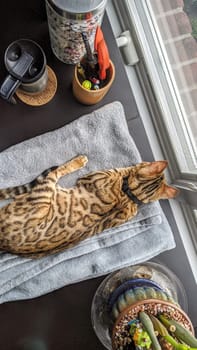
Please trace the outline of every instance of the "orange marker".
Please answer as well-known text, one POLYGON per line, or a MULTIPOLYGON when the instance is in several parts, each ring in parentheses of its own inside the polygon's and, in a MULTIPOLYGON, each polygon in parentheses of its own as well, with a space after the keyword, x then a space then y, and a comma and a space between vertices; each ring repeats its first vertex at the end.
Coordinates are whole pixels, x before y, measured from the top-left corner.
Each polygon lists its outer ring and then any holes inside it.
POLYGON ((104 38, 103 33, 100 27, 98 26, 96 31, 94 44, 94 48, 97 53, 97 56, 99 68, 99 78, 102 80, 106 79, 106 71, 109 67, 110 65, 109 52, 104 38))

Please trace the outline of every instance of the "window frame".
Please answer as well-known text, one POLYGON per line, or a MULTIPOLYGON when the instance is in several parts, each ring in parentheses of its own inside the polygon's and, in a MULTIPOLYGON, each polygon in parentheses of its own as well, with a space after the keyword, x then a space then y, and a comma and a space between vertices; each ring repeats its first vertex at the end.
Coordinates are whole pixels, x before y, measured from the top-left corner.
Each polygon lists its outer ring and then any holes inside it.
POLYGON ((150 73, 147 68, 145 59, 139 43, 143 38, 139 36, 134 19, 136 16, 136 12, 129 13, 126 4, 129 2, 135 5, 135 0, 108 0, 107 13, 111 23, 113 31, 118 43, 118 38, 125 31, 129 30, 131 34, 133 43, 137 49, 137 53, 139 57, 139 61, 133 66, 128 66, 128 63, 125 63, 125 67, 131 87, 133 91, 140 114, 149 139, 151 148, 154 155, 155 159, 160 159, 165 158, 169 160, 169 171, 166 172, 167 181, 175 184, 182 188, 181 192, 183 196, 179 196, 176 200, 170 200, 169 203, 180 234, 181 239, 183 243, 186 254, 196 281, 197 283, 197 273, 196 269, 197 255, 197 249, 196 220, 192 214, 192 208, 197 208, 197 198, 196 193, 197 179, 195 175, 189 176, 188 174, 180 174, 176 159, 173 154, 169 145, 169 141, 165 139, 167 130, 161 132, 160 130, 163 126, 162 115, 162 111, 159 105, 150 73), (188 177, 185 181, 184 175, 188 177), (159 124, 158 122, 159 115, 159 124))
MULTIPOLYGON (((171 180, 173 184, 181 189, 181 195, 178 200, 186 203, 194 208, 197 208, 197 174, 180 171, 179 163, 183 154, 181 144, 183 139, 176 139, 171 135, 176 135, 176 131, 171 122, 172 118, 171 115, 173 112, 173 119, 176 118, 177 111, 182 112, 181 100, 177 94, 175 82, 171 71, 169 71, 167 55, 163 55, 163 51, 161 51, 160 44, 154 36, 154 31, 152 32, 147 26, 146 34, 142 25, 148 18, 146 11, 150 11, 145 6, 148 0, 141 1, 135 0, 122 0, 121 2, 117 0, 112 0, 113 4, 118 16, 122 30, 130 30, 139 56, 139 62, 136 64, 135 69, 139 79, 151 112, 152 121, 156 130, 161 146, 163 152, 165 156, 169 161, 169 168, 171 180), (175 143, 178 148, 179 159, 177 159, 177 153, 174 151, 175 143), (145 17, 139 19, 139 7, 140 9, 140 15, 145 17), (167 91, 169 92, 167 100, 165 96, 167 91), (158 64, 155 64, 155 56, 156 58, 158 64)), ((149 27, 153 23, 148 23, 149 27)))

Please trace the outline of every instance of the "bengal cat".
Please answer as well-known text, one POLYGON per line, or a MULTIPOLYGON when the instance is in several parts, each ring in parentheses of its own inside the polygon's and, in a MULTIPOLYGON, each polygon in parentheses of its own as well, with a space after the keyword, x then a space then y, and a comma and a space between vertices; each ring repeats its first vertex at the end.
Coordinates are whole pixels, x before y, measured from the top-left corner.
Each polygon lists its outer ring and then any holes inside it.
POLYGON ((86 156, 81 155, 58 167, 54 167, 51 171, 47 171, 31 183, 26 185, 0 190, 0 199, 12 198, 13 201, 0 209, 0 249, 9 252, 27 257, 36 258, 61 251, 71 247, 83 240, 105 230, 122 224, 136 215, 140 205, 161 199, 172 198, 177 195, 178 190, 166 184, 163 173, 168 161, 145 162, 129 167, 93 172, 79 179, 74 187, 68 188, 62 188, 57 182, 61 177, 85 166, 87 160, 86 156))

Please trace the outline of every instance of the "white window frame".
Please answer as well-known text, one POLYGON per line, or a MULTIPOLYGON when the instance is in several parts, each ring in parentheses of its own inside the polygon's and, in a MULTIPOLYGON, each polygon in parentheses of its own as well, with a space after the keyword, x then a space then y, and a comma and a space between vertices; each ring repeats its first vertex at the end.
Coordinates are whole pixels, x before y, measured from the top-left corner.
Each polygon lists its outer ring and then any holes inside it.
MULTIPOLYGON (((161 54, 159 46, 154 48, 159 56, 152 52, 153 47, 150 48, 150 42, 153 38, 149 37, 147 41, 148 31, 144 32, 144 28, 141 21, 145 19, 139 18, 139 9, 135 5, 142 7, 146 17, 146 10, 144 6, 147 0, 108 0, 109 13, 115 13, 116 20, 115 27, 112 28, 116 37, 126 30, 129 30, 132 35, 133 41, 138 43, 137 50, 139 57, 139 62, 133 67, 125 66, 137 104, 142 119, 146 130, 155 159, 160 159, 160 156, 169 160, 170 165, 168 176, 172 183, 181 188, 181 195, 178 200, 181 202, 173 201, 169 201, 172 208, 183 243, 185 249, 196 280, 197 282, 197 273, 196 269, 197 263, 197 247, 196 224, 191 214, 191 210, 188 210, 188 205, 197 208, 197 175, 180 172, 176 156, 172 151, 172 145, 174 138, 170 142, 168 134, 170 134, 173 127, 169 120, 172 120, 167 117, 172 113, 176 113, 182 108, 180 99, 175 98, 174 104, 174 97, 176 97, 176 90, 173 83, 173 77, 166 70, 166 62, 167 58, 161 54), (172 98, 170 105, 165 95, 165 88, 170 91, 172 98), (159 60, 158 65, 161 70, 159 73, 157 69, 154 60, 155 56, 159 60), (128 2, 131 5, 128 10, 128 2), (143 89, 143 93, 139 92, 143 89), (165 115, 165 123, 163 121, 165 115), (142 102, 144 98, 144 105, 142 102)), ((179 144, 180 152, 182 148, 177 139, 175 145, 179 144)))

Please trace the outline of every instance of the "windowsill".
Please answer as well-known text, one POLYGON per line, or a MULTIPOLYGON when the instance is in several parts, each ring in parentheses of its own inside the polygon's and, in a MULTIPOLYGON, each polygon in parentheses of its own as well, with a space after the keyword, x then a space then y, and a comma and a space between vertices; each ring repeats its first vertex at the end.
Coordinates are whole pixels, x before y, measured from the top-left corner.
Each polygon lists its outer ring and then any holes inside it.
MULTIPOLYGON (((133 66, 124 66, 127 73, 128 79, 133 92, 140 115, 148 138, 151 149, 155 159, 165 159, 154 127, 151 118, 142 90, 140 86, 139 81, 133 66)), ((170 205, 179 230, 180 236, 192 271, 194 278, 197 284, 197 272, 196 268, 197 264, 197 258, 195 249, 186 223, 179 204, 175 201, 170 201, 170 205)), ((107 10, 108 15, 115 37, 119 36, 121 32, 120 26, 115 13, 112 5, 109 0, 107 10)))
MULTIPOLYGON (((169 201, 171 212, 167 211, 167 217, 172 223, 175 222, 176 228, 174 233, 177 241, 177 247, 173 250, 165 253, 158 257, 162 263, 166 264, 170 268, 177 274, 182 281, 186 291, 188 299, 188 308, 190 317, 193 319, 193 323, 195 327, 197 326, 196 305, 195 301, 196 297, 197 283, 197 272, 196 268, 197 264, 197 258, 195 249, 192 241, 190 232, 189 231, 179 203, 175 200, 169 201), (173 217, 169 217, 170 214, 173 217)), ((150 147, 151 148, 154 159, 163 159, 165 158, 154 126, 151 117, 148 107, 139 82, 137 74, 134 67, 125 65, 125 69, 127 73, 128 79, 137 105, 138 111, 148 138, 150 147)), ((108 0, 107 14, 111 24, 114 35, 117 38, 122 31, 110 0, 108 0)), ((141 148, 143 149, 143 144, 141 148)))
MULTIPOLYGON (((126 69, 128 76, 136 102, 138 107, 139 113, 143 122, 147 135, 150 145, 151 149, 155 159, 164 159, 165 157, 162 152, 154 127, 141 90, 134 68, 127 66, 126 69)), ((196 271, 197 261, 196 252, 193 243, 180 207, 177 201, 170 201, 170 205, 179 230, 180 236, 181 237, 186 254, 191 267, 192 272, 197 284, 197 269, 196 271)))

